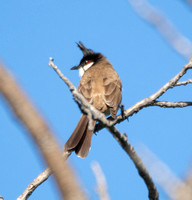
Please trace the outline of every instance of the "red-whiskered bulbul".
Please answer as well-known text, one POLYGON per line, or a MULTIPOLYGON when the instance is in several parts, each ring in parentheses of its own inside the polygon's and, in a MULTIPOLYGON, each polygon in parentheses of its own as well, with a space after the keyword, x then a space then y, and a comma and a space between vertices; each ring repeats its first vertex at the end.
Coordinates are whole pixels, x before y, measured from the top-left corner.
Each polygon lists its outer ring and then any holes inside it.
MULTIPOLYGON (((87 100, 90 103, 97 109, 107 115, 111 114, 112 117, 115 118, 121 101, 121 92, 122 86, 121 81, 116 71, 114 70, 112 65, 105 56, 100 53, 97 53, 92 50, 85 47, 82 42, 76 43, 80 49, 83 53, 83 57, 80 62, 80 64, 70 69, 74 70, 78 69, 81 77, 80 83, 78 87, 78 90, 87 100)), ((64 150, 70 152, 74 151, 79 157, 84 158, 88 155, 90 149, 92 136, 93 134, 93 130, 89 130, 88 127, 89 120, 87 115, 82 114, 80 119, 76 127, 71 136, 68 140, 65 145, 64 150)), ((94 128, 97 121, 93 120, 93 126, 94 128)))

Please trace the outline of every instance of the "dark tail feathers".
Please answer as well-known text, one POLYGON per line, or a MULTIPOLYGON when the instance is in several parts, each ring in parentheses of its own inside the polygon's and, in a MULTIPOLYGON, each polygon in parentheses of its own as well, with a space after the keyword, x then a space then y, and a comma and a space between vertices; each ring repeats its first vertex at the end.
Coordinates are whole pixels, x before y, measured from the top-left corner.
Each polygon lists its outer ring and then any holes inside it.
MULTIPOLYGON (((68 152, 74 151, 79 157, 84 158, 88 155, 91 145, 91 141, 93 133, 93 131, 90 131, 88 128, 88 120, 89 122, 87 115, 82 114, 82 115, 75 129, 70 137, 66 143, 64 147, 64 151, 70 151, 68 152)), ((93 121, 93 127, 95 127, 96 121, 93 121)))

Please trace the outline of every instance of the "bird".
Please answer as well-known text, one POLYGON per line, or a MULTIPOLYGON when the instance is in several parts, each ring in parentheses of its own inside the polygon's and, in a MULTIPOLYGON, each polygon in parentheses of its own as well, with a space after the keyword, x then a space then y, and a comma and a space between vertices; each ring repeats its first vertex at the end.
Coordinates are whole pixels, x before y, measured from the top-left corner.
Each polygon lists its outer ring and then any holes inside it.
MULTIPOLYGON (((85 47, 83 43, 80 41, 76 44, 83 53, 83 57, 80 61, 80 64, 71 68, 71 70, 79 70, 79 74, 81 78, 78 88, 78 92, 82 94, 88 102, 94 106, 98 110, 106 115, 106 116, 110 114, 112 118, 116 119, 116 115, 120 105, 122 97, 122 84, 120 79, 117 73, 114 69, 113 66, 103 54, 95 52, 92 50, 85 47)), ((71 152, 75 152, 78 157, 85 158, 88 154, 90 150, 92 137, 94 132, 94 128, 90 131, 88 126, 89 122, 89 119, 87 115, 83 113, 80 118, 79 122, 68 140, 64 146, 64 151, 71 152)), ((92 127, 95 127, 96 123, 96 120, 92 120, 92 127)))

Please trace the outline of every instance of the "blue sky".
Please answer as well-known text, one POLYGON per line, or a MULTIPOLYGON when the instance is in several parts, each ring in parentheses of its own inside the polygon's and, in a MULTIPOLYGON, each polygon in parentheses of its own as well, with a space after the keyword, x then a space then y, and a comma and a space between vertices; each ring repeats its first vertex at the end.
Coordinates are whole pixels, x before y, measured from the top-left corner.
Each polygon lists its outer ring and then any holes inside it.
MULTIPOLYGON (((66 1, 59 0, 55 1, 51 0, 44 1, 40 0, 27 1, 21 0, 16 1, 9 0, 1 2, 0 13, 0 58, 16 78, 27 95, 42 114, 51 128, 54 132, 61 149, 77 124, 81 114, 68 89, 48 65, 49 57, 53 57, 56 64, 69 79, 77 86, 80 80, 78 72, 70 71, 71 67, 79 63, 82 54, 74 42, 82 41, 87 47, 104 54, 114 66, 122 81, 123 87, 123 103, 126 109, 155 92, 170 79, 177 74, 188 61, 174 50, 153 27, 141 19, 134 11, 127 0, 117 1, 111 0, 101 1, 86 0, 80 1, 76 0, 66 1)), ((184 178, 191 163, 192 149, 191 141, 192 141, 191 107, 180 109, 168 109, 153 107, 147 107, 116 127, 123 133, 126 132, 130 142, 139 153, 141 143, 145 145, 179 177, 184 178)), ((91 150, 87 159, 80 159, 73 153, 69 160, 82 185, 91 199, 98 199, 95 191, 96 181, 90 166, 93 161, 99 162, 107 179, 109 194, 112 199, 130 199, 134 200, 147 199, 148 192, 144 183, 130 159, 107 130, 103 130, 93 137, 91 150)), ((7 200, 16 199, 26 187, 46 166, 38 149, 25 130, 11 113, 10 109, 0 95, 0 130, 1 146, 0 157, 1 161, 0 168, 0 195, 7 200)), ((180 0, 160 1, 148 1, 168 17, 180 33, 192 40, 192 30, 191 26, 192 16, 192 9, 180 0)), ((30 198, 31 200, 42 199, 60 199, 52 177, 39 187, 30 198)), ((169 90, 160 100, 173 101, 191 101, 192 87, 188 85, 169 90)), ((168 198, 159 186, 160 199, 168 198)), ((192 76, 192 72, 190 70, 181 80, 186 80, 192 76)))

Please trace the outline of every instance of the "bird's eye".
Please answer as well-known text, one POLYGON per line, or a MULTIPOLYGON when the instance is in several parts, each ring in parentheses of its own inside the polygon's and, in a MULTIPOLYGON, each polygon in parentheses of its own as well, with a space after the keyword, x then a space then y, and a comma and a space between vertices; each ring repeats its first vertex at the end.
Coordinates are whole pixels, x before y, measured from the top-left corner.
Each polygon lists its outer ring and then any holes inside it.
POLYGON ((88 64, 90 63, 90 60, 86 60, 85 63, 88 64))

